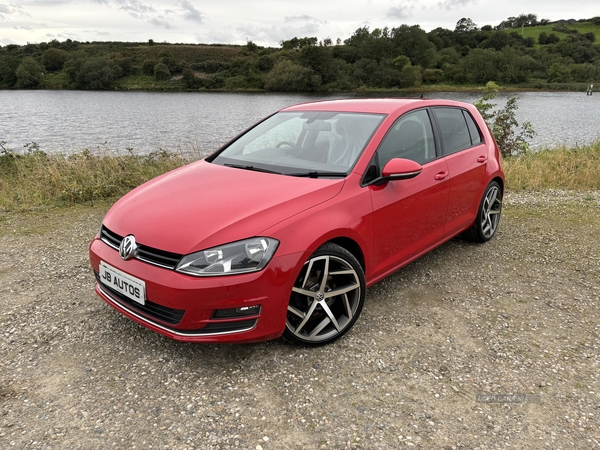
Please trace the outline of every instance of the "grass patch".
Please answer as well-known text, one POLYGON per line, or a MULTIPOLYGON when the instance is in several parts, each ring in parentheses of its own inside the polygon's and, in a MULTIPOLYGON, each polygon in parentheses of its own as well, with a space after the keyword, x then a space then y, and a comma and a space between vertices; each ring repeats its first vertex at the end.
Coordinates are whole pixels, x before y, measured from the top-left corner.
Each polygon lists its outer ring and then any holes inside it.
POLYGON ((508 158, 503 159, 503 167, 505 171, 507 189, 512 191, 553 189, 592 190, 600 190, 600 139, 593 143, 585 146, 572 148, 562 146, 543 150, 518 157, 508 158))
MULTIPOLYGON (((122 155, 105 150, 94 153, 87 150, 73 155, 54 154, 50 155, 36 149, 24 154, 17 154, 0 146, 0 211, 13 211, 114 200, 141 184, 161 174, 200 158, 196 155, 185 156, 160 150, 147 155, 137 155, 130 151, 122 155)), ((600 139, 592 144, 575 148, 561 147, 548 149, 518 157, 504 158, 503 165, 506 175, 506 188, 510 191, 557 189, 576 190, 600 190, 600 139)))
POLYGON ((534 38, 537 44, 539 36, 543 31, 548 35, 552 33, 554 34, 562 40, 571 34, 565 31, 568 30, 579 33, 579 34, 594 33, 597 43, 600 38, 600 27, 592 22, 574 22, 576 23, 566 24, 559 26, 555 23, 546 25, 538 25, 538 26, 510 29, 506 31, 515 31, 521 34, 525 38, 531 37, 534 38), (558 30, 562 28, 565 32, 558 30))
POLYGON ((131 152, 124 154, 117 154, 109 152, 94 154, 87 150, 73 155, 54 154, 48 155, 38 150, 23 155, 4 150, 0 155, 0 210, 25 210, 33 208, 62 205, 69 205, 119 197, 141 184, 161 174, 187 163, 187 159, 179 155, 161 151, 145 155, 136 155, 131 152))

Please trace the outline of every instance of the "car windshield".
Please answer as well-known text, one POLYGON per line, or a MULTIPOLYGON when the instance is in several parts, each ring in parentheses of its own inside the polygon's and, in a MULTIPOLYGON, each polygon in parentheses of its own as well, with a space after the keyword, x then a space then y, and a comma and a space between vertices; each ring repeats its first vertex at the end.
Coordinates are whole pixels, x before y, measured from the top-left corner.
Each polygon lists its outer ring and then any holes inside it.
POLYGON ((383 114, 303 111, 305 112, 280 112, 270 117, 253 128, 233 142, 216 156, 206 160, 216 164, 266 172, 274 172, 288 175, 303 176, 346 176, 354 165, 371 137, 384 118, 383 114))

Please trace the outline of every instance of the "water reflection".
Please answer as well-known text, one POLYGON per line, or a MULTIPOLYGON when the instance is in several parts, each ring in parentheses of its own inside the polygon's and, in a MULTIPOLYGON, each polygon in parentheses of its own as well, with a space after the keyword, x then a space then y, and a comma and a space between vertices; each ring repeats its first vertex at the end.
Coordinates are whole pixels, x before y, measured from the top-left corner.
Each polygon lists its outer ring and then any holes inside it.
MULTIPOLYGON (((318 99, 350 97, 352 93, 327 96, 322 94, 224 93, 91 92, 87 91, 18 91, 0 91, 0 141, 6 141, 8 149, 19 150, 27 143, 36 142, 43 151, 70 153, 86 149, 124 152, 131 148, 137 153, 147 153, 162 149, 170 151, 192 151, 202 154, 208 154, 258 120, 285 106, 318 99)), ((599 137, 597 119, 600 115, 599 96, 587 96, 583 93, 519 93, 517 117, 519 121, 531 121, 537 133, 531 145, 536 148, 564 143, 570 145, 585 144, 599 137)), ((426 93, 425 96, 472 102, 481 96, 477 93, 426 93)), ((496 100, 496 104, 503 105, 508 94, 501 94, 496 100)))

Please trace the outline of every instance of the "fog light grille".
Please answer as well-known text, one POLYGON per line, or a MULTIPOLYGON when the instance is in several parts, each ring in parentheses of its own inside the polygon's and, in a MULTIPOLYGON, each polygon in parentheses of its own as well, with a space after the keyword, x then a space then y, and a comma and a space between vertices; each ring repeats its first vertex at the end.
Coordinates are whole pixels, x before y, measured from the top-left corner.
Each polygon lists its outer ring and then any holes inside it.
POLYGON ((216 310, 213 315, 213 319, 219 319, 232 318, 252 316, 259 315, 261 309, 260 305, 256 305, 252 306, 248 306, 235 308, 216 310))

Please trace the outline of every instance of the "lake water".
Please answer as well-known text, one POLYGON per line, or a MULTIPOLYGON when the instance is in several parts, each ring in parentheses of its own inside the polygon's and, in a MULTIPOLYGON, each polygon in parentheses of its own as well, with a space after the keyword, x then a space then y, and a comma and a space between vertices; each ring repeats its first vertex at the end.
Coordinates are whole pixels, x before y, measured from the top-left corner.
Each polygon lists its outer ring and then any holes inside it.
MULTIPOLYGON (((6 141, 5 147, 21 152, 27 143, 35 142, 45 152, 73 153, 85 149, 93 151, 107 149, 112 151, 123 152, 130 148, 137 153, 147 153, 161 149, 169 151, 193 151, 206 155, 263 117, 285 106, 317 99, 350 97, 354 94, 326 96, 321 94, 241 93, 217 93, 207 92, 187 93, 66 91, 1 90, 0 95, 0 141, 6 141)), ((589 97, 582 93, 537 93, 519 93, 517 117, 519 122, 531 121, 537 134, 531 143, 534 149, 564 143, 571 145, 588 143, 600 137, 600 93, 589 97)), ((476 93, 426 93, 425 97, 453 99, 472 103, 481 96, 476 93)), ((504 105, 507 94, 503 94, 494 101, 499 105, 504 105)))

